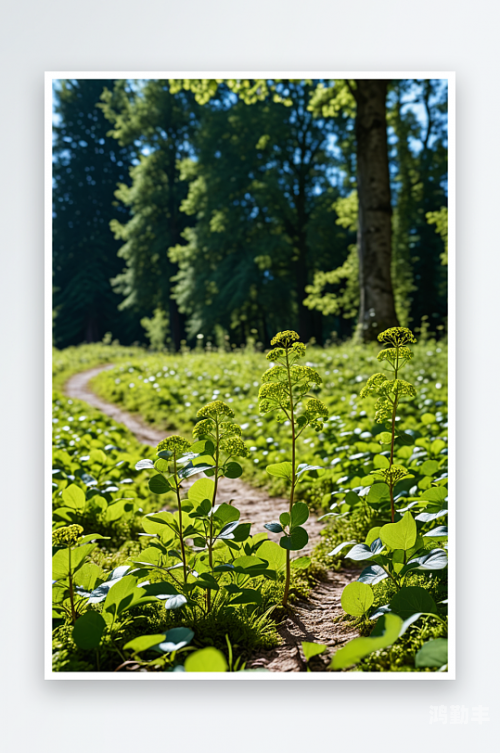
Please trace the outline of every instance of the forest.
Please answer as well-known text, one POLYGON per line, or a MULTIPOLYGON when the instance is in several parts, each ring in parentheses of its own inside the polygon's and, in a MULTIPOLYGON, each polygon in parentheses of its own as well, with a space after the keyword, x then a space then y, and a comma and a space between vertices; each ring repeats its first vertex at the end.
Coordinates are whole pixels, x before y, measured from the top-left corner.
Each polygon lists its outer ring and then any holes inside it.
POLYGON ((53 93, 52 235, 53 269, 52 666, 53 673, 159 674, 172 679, 182 673, 329 673, 333 679, 350 674, 448 673, 448 352, 447 348, 448 254, 447 79, 144 79, 55 79, 53 93))

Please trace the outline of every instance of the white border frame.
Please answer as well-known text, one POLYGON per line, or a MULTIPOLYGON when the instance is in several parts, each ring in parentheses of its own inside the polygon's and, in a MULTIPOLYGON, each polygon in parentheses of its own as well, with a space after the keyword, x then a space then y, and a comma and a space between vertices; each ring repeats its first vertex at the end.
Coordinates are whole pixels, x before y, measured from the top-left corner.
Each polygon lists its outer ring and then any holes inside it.
POLYGON ((217 71, 213 72, 153 71, 108 71, 104 72, 59 71, 45 73, 44 153, 45 161, 44 246, 45 250, 44 297, 44 327, 45 337, 44 360, 44 419, 45 547, 44 570, 45 575, 44 632, 44 676, 46 680, 123 680, 127 681, 148 680, 174 681, 209 680, 234 681, 271 681, 282 680, 301 681, 378 680, 428 681, 456 679, 456 231, 456 89, 455 72, 445 71, 305 71, 217 71), (94 672, 57 673, 52 671, 52 646, 51 553, 52 507, 51 482, 52 460, 52 168, 52 130, 53 80, 64 79, 134 79, 163 78, 190 79, 199 78, 214 79, 241 78, 329 78, 448 79, 448 334, 449 472, 449 598, 448 671, 440 673, 357 672, 341 673, 164 673, 130 673, 94 672))

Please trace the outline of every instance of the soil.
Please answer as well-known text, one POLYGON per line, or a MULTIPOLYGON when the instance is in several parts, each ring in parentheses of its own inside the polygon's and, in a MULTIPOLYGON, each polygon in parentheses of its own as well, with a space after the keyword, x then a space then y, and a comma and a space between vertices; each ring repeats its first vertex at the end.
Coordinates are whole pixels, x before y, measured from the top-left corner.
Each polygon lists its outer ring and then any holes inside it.
MULTIPOLYGON (((310 669, 316 671, 324 669, 333 652, 359 633, 335 619, 344 613, 340 605, 340 599, 343 588, 357 577, 360 571, 344 569, 340 572, 329 571, 325 579, 317 582, 306 599, 294 602, 293 607, 285 610, 278 629, 282 640, 281 645, 269 651, 259 653, 247 664, 248 668, 264 667, 272 672, 288 672, 307 671, 301 647, 301 640, 325 644, 327 648, 323 654, 311 660, 310 669)), ((113 364, 97 367, 74 375, 65 383, 64 391, 66 395, 86 402, 117 422, 125 425, 142 444, 155 446, 165 437, 167 433, 147 425, 143 420, 102 399, 92 391, 89 381, 103 370, 113 368, 113 364)), ((239 479, 222 478, 218 485, 218 503, 234 500, 241 514, 240 522, 251 522, 254 530, 263 530, 264 524, 279 518, 279 514, 288 508, 288 500, 278 497, 269 497, 265 490, 253 488, 239 479)), ((319 542, 322 525, 312 514, 307 523, 309 538, 308 545, 300 552, 300 556, 310 553, 313 547, 319 542)), ((268 532, 269 538, 278 542, 279 535, 268 532)))

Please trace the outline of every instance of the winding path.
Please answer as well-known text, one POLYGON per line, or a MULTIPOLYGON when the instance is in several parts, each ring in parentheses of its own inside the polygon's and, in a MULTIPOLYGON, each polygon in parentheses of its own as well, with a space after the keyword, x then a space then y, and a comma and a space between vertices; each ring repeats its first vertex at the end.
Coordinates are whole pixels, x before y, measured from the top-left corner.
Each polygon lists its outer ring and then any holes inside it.
MULTIPOLYGON (((321 656, 316 658, 314 667, 320 669, 324 667, 334 647, 338 648, 357 635, 355 631, 332 621, 344 612, 339 604, 343 587, 356 578, 357 571, 344 569, 340 574, 329 570, 324 581, 318 581, 306 601, 295 602, 293 612, 289 611, 278 629, 283 641, 281 645, 270 651, 259 653, 248 663, 248 667, 265 667, 272 671, 288 672, 304 671, 305 665, 300 644, 302 640, 327 644, 327 651, 321 656)), ((147 425, 142 419, 123 410, 118 406, 107 402, 92 391, 89 382, 102 371, 113 368, 113 363, 75 374, 65 383, 64 392, 69 397, 84 401, 119 423, 125 425, 142 444, 155 446, 165 437, 166 433, 147 425)), ((264 490, 252 488, 240 479, 223 479, 218 483, 218 502, 228 502, 234 499, 241 514, 240 522, 251 522, 256 530, 263 530, 265 523, 278 519, 280 513, 288 508, 288 500, 278 497, 270 498, 264 490)), ((307 523, 309 542, 300 555, 308 554, 320 539, 320 532, 323 526, 312 514, 307 523)), ((280 536, 268 532, 269 539, 277 541, 280 536)))

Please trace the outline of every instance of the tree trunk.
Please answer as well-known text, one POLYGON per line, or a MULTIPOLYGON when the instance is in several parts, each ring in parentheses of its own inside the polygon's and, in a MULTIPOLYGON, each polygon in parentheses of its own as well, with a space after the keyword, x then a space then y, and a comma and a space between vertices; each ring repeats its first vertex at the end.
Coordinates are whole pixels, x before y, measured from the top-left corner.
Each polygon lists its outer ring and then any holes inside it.
POLYGON ((358 243, 360 294, 360 306, 358 328, 359 333, 364 342, 376 339, 378 333, 390 327, 398 326, 391 276, 391 203, 388 158, 386 112, 387 80, 356 80, 357 113, 356 118, 358 213, 358 243))

